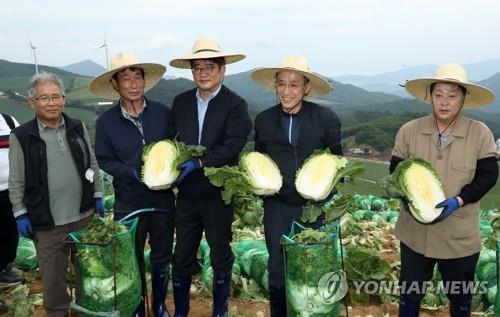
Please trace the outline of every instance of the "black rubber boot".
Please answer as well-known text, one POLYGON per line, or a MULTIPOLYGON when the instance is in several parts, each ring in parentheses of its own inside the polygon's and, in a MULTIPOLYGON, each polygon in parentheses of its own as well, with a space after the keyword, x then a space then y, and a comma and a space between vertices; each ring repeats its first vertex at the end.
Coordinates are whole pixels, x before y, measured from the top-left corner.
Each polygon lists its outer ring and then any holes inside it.
POLYGON ((168 279, 168 268, 164 267, 154 267, 153 270, 152 284, 153 302, 153 317, 170 317, 165 302, 166 297, 167 293, 168 279))
POLYGON ((419 316, 420 304, 420 300, 416 301, 418 300, 413 299, 408 295, 402 295, 400 296, 399 309, 399 317, 417 317, 419 316))
POLYGON ((190 275, 174 275, 173 280, 173 288, 175 308, 175 317, 187 317, 189 313, 190 305, 189 307, 190 295, 190 291, 192 276, 190 275))
POLYGON ((465 301, 467 302, 458 303, 454 303, 450 302, 450 307, 449 309, 450 313, 450 317, 467 317, 471 316, 471 310, 472 302, 470 301, 465 301))
POLYGON ((214 277, 213 284, 213 317, 228 317, 228 300, 230 288, 231 278, 232 272, 222 273, 214 277))
POLYGON ((145 317, 145 306, 144 297, 141 297, 141 300, 138 306, 133 314, 133 317, 145 317))
POLYGON ((271 317, 286 317, 287 315, 286 294, 284 286, 279 288, 275 287, 270 287, 269 292, 270 307, 271 317))

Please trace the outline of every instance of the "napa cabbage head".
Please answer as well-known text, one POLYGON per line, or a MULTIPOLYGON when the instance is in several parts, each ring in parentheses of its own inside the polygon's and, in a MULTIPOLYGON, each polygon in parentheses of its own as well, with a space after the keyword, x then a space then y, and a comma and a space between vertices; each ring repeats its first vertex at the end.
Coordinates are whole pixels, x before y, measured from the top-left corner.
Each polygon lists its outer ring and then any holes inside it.
POLYGON ((143 164, 141 175, 143 183, 153 190, 161 190, 170 188, 176 181, 180 173, 180 165, 187 160, 193 157, 200 157, 205 151, 205 147, 197 145, 187 145, 182 142, 175 140, 161 140, 144 147, 142 156, 143 164))
POLYGON ((180 171, 175 164, 179 153, 178 149, 172 141, 168 140, 164 140, 152 144, 146 147, 143 152, 143 161, 144 163, 142 171, 142 181, 151 189, 156 190, 167 189, 173 184, 179 175, 180 171))
POLYGON ((276 163, 267 155, 255 151, 253 152, 248 152, 243 154, 240 159, 240 169, 244 174, 247 181, 251 188, 250 189, 252 193, 261 196, 267 196, 276 194, 282 188, 282 175, 276 163))
POLYGON ((441 182, 434 168, 427 161, 417 158, 406 160, 398 164, 392 176, 395 185, 403 191, 406 197, 410 211, 416 220, 422 223, 432 223, 441 213, 443 208, 435 208, 436 205, 446 199, 441 182))
POLYGON ((332 154, 328 150, 316 151, 305 161, 301 168, 297 171, 296 175, 295 186, 299 194, 306 199, 316 201, 321 201, 328 197, 342 177, 355 176, 363 173, 364 169, 362 164, 354 161, 350 161, 343 157, 332 154))

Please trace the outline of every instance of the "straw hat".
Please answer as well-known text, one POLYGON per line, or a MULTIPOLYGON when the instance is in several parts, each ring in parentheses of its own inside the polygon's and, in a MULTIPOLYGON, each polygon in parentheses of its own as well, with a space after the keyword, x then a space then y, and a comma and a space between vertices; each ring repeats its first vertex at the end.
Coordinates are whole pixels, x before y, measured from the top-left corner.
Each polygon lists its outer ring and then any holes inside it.
POLYGON ((495 94, 489 89, 480 85, 469 82, 467 78, 467 72, 463 67, 457 64, 445 64, 438 68, 434 76, 430 78, 421 78, 407 81, 405 85, 406 90, 417 99, 426 103, 431 104, 431 99, 430 88, 431 84, 439 82, 452 83, 462 86, 467 90, 463 106, 465 108, 477 108, 492 103, 495 99, 495 94))
POLYGON ((240 53, 231 53, 222 51, 220 46, 218 42, 214 39, 210 38, 200 38, 194 42, 192 49, 192 54, 174 59, 168 63, 172 66, 178 68, 191 69, 191 60, 199 60, 216 58, 220 57, 224 57, 226 65, 227 64, 233 63, 241 60, 245 58, 245 55, 240 53))
POLYGON ((94 94, 107 99, 115 100, 120 98, 119 94, 113 87, 111 81, 113 75, 122 70, 130 68, 141 68, 144 72, 145 87, 143 91, 147 91, 157 84, 165 72, 166 71, 166 67, 160 64, 150 63, 140 63, 135 55, 128 53, 118 53, 112 57, 110 69, 92 80, 90 84, 90 89, 94 94))
POLYGON ((258 68, 252 71, 251 78, 259 84, 272 91, 275 91, 276 74, 281 71, 290 71, 299 73, 309 79, 309 83, 311 88, 307 97, 311 97, 323 95, 332 91, 332 87, 328 80, 318 74, 314 73, 310 70, 308 61, 304 56, 297 54, 291 55, 284 58, 278 67, 264 68, 258 68))

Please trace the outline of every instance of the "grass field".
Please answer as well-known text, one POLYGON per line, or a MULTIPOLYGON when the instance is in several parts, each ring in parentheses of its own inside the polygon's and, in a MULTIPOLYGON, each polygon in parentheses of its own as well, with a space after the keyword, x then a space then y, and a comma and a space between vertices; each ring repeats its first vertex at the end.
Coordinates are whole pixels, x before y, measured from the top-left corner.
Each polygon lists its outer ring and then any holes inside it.
MULTIPOLYGON (((349 183, 345 184, 347 192, 351 194, 370 194, 380 196, 386 196, 386 194, 375 182, 387 175, 388 175, 389 169, 388 163, 364 160, 358 160, 365 165, 365 173, 353 183, 349 183)), ((488 194, 484 196, 481 202, 481 209, 496 209, 500 203, 500 183, 497 183, 494 188, 490 190, 488 194)))

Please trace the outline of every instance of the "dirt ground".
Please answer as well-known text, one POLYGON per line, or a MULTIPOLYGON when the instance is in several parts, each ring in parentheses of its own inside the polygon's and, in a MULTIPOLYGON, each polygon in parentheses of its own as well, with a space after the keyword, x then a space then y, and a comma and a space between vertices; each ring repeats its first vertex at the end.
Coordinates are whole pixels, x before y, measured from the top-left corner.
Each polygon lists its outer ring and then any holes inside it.
MULTIPOLYGON (((230 316, 247 317, 265 317, 270 316, 269 309, 269 305, 267 301, 245 301, 237 299, 229 299, 230 316)), ((348 306, 348 316, 353 317, 388 317, 397 316, 397 305, 384 305, 357 305, 353 307, 348 306)), ((199 295, 191 295, 190 310, 190 317, 211 317, 212 302, 210 296, 198 294, 199 295)), ((449 316, 448 310, 443 310, 433 311, 422 311, 420 317, 442 317, 449 316)), ((167 304, 169 311, 173 314, 174 310, 173 299, 172 295, 167 297, 167 304)), ((44 309, 38 305, 33 317, 45 317, 44 309)), ((0 317, 15 317, 7 313, 0 315, 0 317)), ((345 307, 341 312, 341 316, 346 316, 345 307)), ((39 291, 39 285, 32 289, 39 291)))

